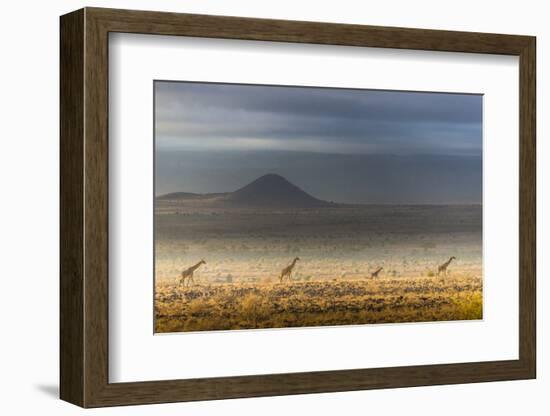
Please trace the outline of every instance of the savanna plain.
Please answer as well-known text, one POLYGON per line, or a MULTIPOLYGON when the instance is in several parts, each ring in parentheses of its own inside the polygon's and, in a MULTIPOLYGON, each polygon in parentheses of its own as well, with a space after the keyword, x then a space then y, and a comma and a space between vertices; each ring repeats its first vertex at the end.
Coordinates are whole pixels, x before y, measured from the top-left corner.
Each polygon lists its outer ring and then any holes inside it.
POLYGON ((210 207, 170 199, 155 201, 155 333, 195 331, 324 326, 482 319, 482 210, 480 205, 357 205, 314 208, 274 208, 210 207), (182 271, 194 266, 192 278, 182 278, 182 271))

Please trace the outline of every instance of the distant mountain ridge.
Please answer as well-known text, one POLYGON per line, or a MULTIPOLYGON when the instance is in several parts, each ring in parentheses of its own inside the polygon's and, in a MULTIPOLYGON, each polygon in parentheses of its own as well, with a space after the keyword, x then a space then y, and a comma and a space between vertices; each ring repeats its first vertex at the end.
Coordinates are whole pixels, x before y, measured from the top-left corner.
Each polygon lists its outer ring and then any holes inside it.
POLYGON ((233 192, 201 194, 184 192, 178 192, 162 195, 156 198, 159 200, 174 200, 195 202, 205 205, 234 206, 236 207, 295 208, 311 208, 336 206, 337 204, 318 199, 309 194, 280 175, 270 173, 260 177, 243 187, 233 192))

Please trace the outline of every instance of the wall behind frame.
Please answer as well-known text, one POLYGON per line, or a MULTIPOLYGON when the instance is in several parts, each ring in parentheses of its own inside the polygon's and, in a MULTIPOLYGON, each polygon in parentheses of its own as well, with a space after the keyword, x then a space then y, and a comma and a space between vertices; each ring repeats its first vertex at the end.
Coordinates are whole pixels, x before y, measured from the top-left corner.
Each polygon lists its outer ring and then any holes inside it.
POLYGON ((544 75, 550 68, 550 28, 547 24, 545 3, 533 0, 514 2, 465 0, 443 3, 433 0, 373 2, 268 0, 261 2, 250 0, 234 0, 223 2, 212 0, 158 0, 82 1, 54 0, 49 2, 25 1, 5 3, 0 19, 3 59, 0 68, 2 88, 1 113, 2 149, 0 153, 0 182, 3 198, 0 207, 0 247, 2 255, 2 301, 0 305, 3 341, 0 347, 1 386, 4 393, 0 408, 6 414, 30 413, 36 411, 60 415, 80 414, 81 409, 58 400, 58 286, 59 114, 59 16, 80 7, 91 6, 302 20, 537 35, 538 150, 538 315, 539 343, 538 380, 509 382, 283 397, 91 410, 87 414, 118 415, 157 415, 182 414, 205 415, 258 415, 302 414, 331 415, 344 411, 349 415, 382 412, 398 415, 447 415, 490 414, 511 415, 522 414, 543 415, 548 407, 547 391, 550 387, 550 360, 546 359, 545 350, 549 332, 542 327, 550 316, 541 299, 550 297, 550 286, 543 281, 548 262, 543 257, 545 244, 550 237, 550 222, 541 217, 542 212, 550 210, 550 198, 542 186, 550 180, 550 170, 542 165, 550 163, 550 145, 546 143, 543 116, 550 93, 549 83, 544 75))

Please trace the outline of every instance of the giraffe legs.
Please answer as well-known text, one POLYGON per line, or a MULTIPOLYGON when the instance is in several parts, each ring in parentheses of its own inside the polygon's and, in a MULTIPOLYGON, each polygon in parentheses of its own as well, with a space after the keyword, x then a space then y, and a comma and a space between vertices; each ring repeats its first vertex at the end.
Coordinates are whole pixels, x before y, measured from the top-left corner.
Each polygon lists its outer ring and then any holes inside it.
POLYGON ((185 287, 185 283, 187 276, 186 276, 182 274, 178 279, 178 283, 180 287, 181 286, 185 287))
POLYGON ((192 278, 193 278, 192 274, 189 275, 185 277, 186 281, 186 285, 185 283, 185 279, 184 282, 184 287, 189 287, 191 283, 192 278))
POLYGON ((196 284, 194 279, 194 275, 193 271, 187 270, 183 272, 182 272, 179 278, 178 277, 178 282, 181 286, 186 287, 187 287, 191 286, 191 282, 194 286, 196 284))
POLYGON ((191 281, 192 275, 186 275, 181 278, 181 283, 183 287, 189 287, 191 281))

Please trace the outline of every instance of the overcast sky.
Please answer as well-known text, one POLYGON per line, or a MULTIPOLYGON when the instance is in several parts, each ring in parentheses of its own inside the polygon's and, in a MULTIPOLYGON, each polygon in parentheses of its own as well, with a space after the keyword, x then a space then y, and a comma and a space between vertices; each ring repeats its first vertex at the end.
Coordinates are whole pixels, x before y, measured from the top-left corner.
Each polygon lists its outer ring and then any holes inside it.
MULTIPOLYGON (((221 187, 245 185, 263 170, 250 156, 252 152, 266 164, 264 173, 279 173, 297 182, 309 177, 307 183, 295 183, 303 188, 320 188, 324 197, 337 196, 345 202, 387 202, 441 203, 452 202, 476 203, 481 201, 482 95, 475 95, 324 88, 315 88, 156 81, 155 86, 155 144, 157 157, 157 194, 174 191, 207 192, 232 191, 221 187), (385 156, 378 160, 393 160, 390 173, 390 164, 378 163, 376 182, 383 182, 385 177, 407 175, 407 183, 418 174, 418 198, 414 198, 414 180, 405 198, 395 195, 405 191, 395 188, 392 196, 378 193, 375 201, 367 189, 352 189, 347 197, 338 189, 351 180, 345 176, 350 163, 345 155, 373 160, 376 155, 385 156), (420 181, 426 182, 426 175, 437 182, 437 176, 446 177, 444 160, 452 160, 454 175, 472 176, 472 160, 476 168, 474 177, 465 183, 460 179, 459 201, 442 192, 439 197, 436 189, 428 199, 420 187, 420 181), (300 156, 291 170, 287 165, 289 156, 304 155, 303 161, 312 159, 310 154, 323 154, 326 165, 337 170, 342 182, 324 188, 314 183, 311 167, 303 165, 299 170, 300 156), (227 176, 216 179, 215 173, 209 182, 204 181, 205 170, 218 171, 217 167, 211 165, 213 157, 231 154, 240 166, 226 166, 218 175, 227 176), (401 172, 395 157, 409 161, 409 170, 401 172), (425 165, 427 159, 433 166, 432 173, 425 165), (192 171, 184 167, 192 165, 196 167, 192 171), (158 165, 161 160, 165 160, 165 166, 158 165)), ((454 184, 440 182, 441 189, 454 184)))

